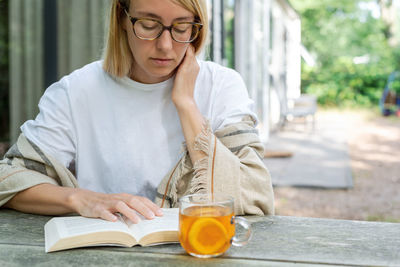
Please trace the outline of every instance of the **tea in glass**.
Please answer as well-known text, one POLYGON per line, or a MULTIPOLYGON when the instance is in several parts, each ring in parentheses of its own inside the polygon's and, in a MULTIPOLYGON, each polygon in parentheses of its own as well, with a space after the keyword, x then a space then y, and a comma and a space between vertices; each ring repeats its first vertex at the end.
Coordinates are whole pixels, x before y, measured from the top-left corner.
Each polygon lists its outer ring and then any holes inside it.
POLYGON ((189 254, 215 256, 222 254, 230 247, 231 241, 235 233, 235 228, 233 222, 233 211, 229 207, 217 206, 194 206, 184 209, 180 214, 180 243, 189 254))
POLYGON ((201 194, 195 194, 182 197, 179 202, 180 206, 179 217, 179 239, 182 246, 189 254, 198 257, 206 258, 219 256, 229 249, 231 244, 241 246, 248 242, 251 236, 250 224, 243 218, 238 218, 234 216, 233 207, 234 202, 232 198, 219 195, 212 196, 201 194), (240 239, 235 236, 235 224, 239 224, 247 230, 247 235, 245 239, 240 239))

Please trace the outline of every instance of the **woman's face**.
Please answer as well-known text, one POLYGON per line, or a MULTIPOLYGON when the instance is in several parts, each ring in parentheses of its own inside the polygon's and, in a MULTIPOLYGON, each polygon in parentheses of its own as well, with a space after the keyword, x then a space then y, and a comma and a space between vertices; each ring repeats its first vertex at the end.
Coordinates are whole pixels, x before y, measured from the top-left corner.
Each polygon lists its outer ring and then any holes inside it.
MULTIPOLYGON (((179 43, 173 40, 168 30, 163 31, 162 35, 158 39, 152 40, 142 40, 136 37, 133 31, 132 23, 125 14, 124 27, 126 31, 130 48, 133 56, 133 64, 131 69, 130 78, 141 83, 158 83, 167 80, 172 76, 182 60, 189 45, 186 43, 179 43)), ((129 12, 130 16, 135 18, 149 18, 159 20, 163 25, 168 26, 177 21, 194 21, 194 14, 170 0, 131 0, 129 12)))

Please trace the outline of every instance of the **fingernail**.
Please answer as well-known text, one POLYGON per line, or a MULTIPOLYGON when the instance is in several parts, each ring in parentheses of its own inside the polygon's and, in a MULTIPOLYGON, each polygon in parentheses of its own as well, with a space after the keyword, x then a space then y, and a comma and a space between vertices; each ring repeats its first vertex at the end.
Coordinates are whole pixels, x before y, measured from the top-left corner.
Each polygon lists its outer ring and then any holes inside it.
POLYGON ((151 220, 152 219, 155 217, 155 214, 152 212, 148 212, 148 216, 151 220))
POLYGON ((156 213, 158 216, 162 216, 163 214, 163 213, 162 209, 158 209, 156 212, 156 213))

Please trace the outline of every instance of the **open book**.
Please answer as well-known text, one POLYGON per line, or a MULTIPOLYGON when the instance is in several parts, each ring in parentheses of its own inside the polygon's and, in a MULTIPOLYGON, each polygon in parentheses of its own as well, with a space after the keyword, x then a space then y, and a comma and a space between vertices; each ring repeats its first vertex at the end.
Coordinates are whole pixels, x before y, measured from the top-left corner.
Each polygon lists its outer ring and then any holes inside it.
POLYGON ((90 246, 111 245, 131 247, 135 245, 140 245, 145 246, 158 244, 179 242, 178 236, 179 226, 179 214, 178 209, 163 209, 164 216, 160 217, 156 217, 151 220, 142 219, 138 224, 133 224, 127 217, 119 216, 118 222, 111 222, 100 219, 81 217, 83 216, 57 217, 53 218, 45 224, 45 251, 50 252, 72 248, 90 246))

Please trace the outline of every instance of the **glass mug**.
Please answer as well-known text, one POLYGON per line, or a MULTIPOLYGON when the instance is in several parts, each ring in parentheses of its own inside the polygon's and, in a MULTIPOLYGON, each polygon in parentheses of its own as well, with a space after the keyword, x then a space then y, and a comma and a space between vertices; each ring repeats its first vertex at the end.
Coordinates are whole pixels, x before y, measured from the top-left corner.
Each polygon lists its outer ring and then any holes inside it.
POLYGON ((193 194, 179 198, 179 239, 180 243, 187 253, 193 256, 204 258, 216 257, 224 253, 231 245, 240 246, 247 244, 251 237, 252 233, 250 222, 246 219, 234 216, 234 202, 233 198, 215 194, 214 195, 202 194, 193 194), (235 235, 235 225, 238 224, 246 230, 245 236, 241 238, 235 235))

